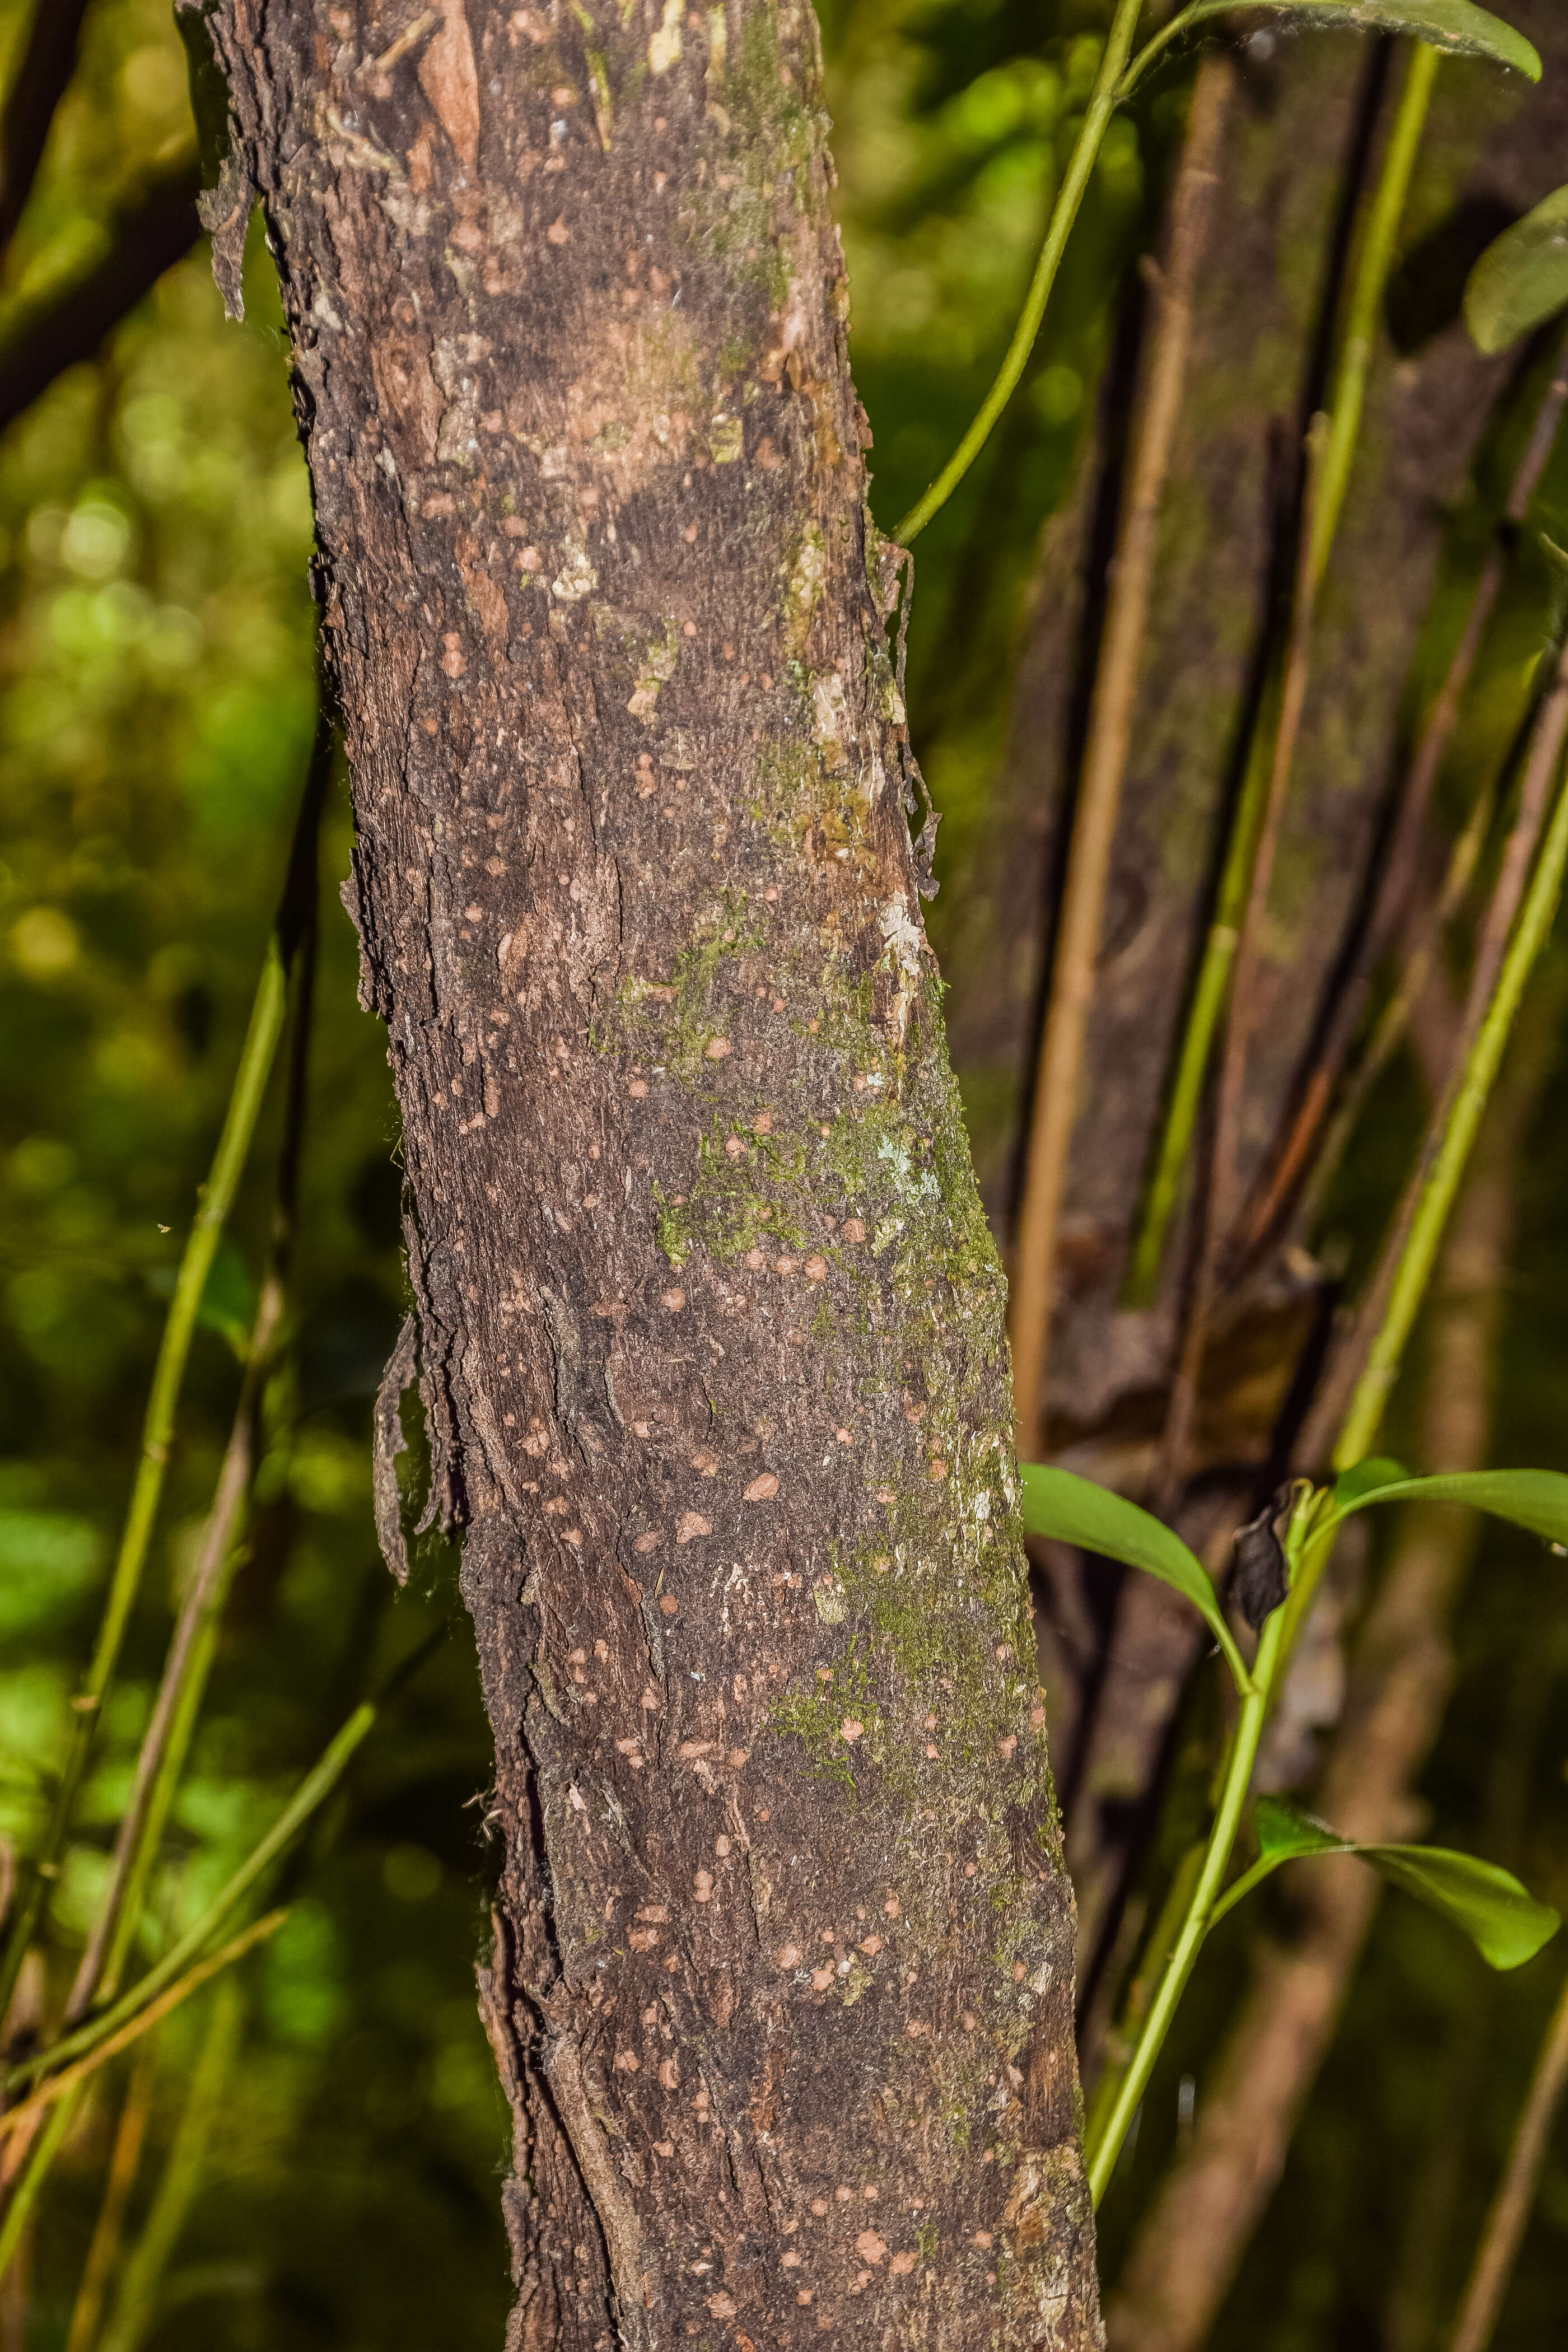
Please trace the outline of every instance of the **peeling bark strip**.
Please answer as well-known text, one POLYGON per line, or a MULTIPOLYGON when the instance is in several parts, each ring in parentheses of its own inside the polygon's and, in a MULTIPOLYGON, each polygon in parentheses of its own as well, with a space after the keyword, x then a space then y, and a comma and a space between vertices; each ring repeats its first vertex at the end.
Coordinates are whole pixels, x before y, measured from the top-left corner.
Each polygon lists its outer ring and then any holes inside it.
POLYGON ((422 1371, 441 1509, 466 1528, 464 1579, 486 1677, 507 1856, 486 2015, 517 2092, 514 2343, 527 2347, 805 2346, 1080 2347, 1099 2344, 1090 2222, 1076 2138, 1070 1929, 1018 1546, 999 1268, 977 1201, 917 904, 902 711, 883 643, 887 566, 869 526, 811 14, 746 0, 689 13, 675 0, 536 5, 221 0, 210 21, 284 282, 354 785, 365 992, 387 1020, 404 1118, 422 1371))

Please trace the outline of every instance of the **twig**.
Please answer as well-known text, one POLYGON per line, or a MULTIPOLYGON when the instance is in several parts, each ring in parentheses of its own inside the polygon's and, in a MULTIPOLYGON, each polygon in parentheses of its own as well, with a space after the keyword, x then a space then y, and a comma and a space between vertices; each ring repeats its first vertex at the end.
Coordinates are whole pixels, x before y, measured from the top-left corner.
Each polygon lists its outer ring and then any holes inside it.
POLYGON ((136 2352, 156 2317, 158 2289, 197 2192, 244 2023, 242 1987, 230 1976, 215 1995, 210 2021, 174 2140, 137 2244, 126 2264, 111 2320, 103 2336, 102 2352, 136 2352))
POLYGON ((0 257, 5 253, 31 193, 54 118, 75 68, 79 33, 88 0, 37 0, 19 63, 0 117, 0 257))
POLYGON ((956 451, 938 477, 897 527, 894 536, 906 548, 949 499, 984 446, 1020 380, 1037 335, 1065 248, 1118 100, 1118 89, 1143 0, 1116 0, 1116 13, 1108 35, 1089 105, 1066 173, 1052 208, 1045 241, 1016 328, 996 378, 956 451))
POLYGON ((1556 440, 1568 394, 1568 346, 1563 341, 1476 585, 1463 628, 1405 777, 1372 908, 1350 975, 1331 1014, 1328 1028, 1295 1117, 1249 1213, 1242 1247, 1250 1255, 1268 1236, 1298 1181, 1326 1117, 1336 1084, 1362 1021, 1373 975, 1405 922, 1419 872, 1422 837, 1436 781, 1449 747, 1463 700, 1504 580, 1517 534, 1528 513, 1556 440))
POLYGON ((1155 280, 1157 314, 1145 399, 1136 433, 1128 492, 1110 574, 1110 600, 1095 685, 1036 1087, 1019 1218, 1011 1308, 1017 1449, 1026 1460, 1039 1455, 1060 1216, 1103 926, 1111 856, 1130 748, 1153 567, 1157 521, 1187 377, 1196 278, 1207 243, 1220 145, 1236 84, 1235 62, 1223 52, 1205 58, 1197 75, 1173 201, 1166 268, 1155 280))
POLYGON ((200 173, 193 159, 155 174, 111 222, 110 248, 93 266, 24 307, 0 343, 0 429, 24 412, 67 369, 91 357, 112 330, 134 309, 163 274, 193 248, 203 234, 196 209, 200 173))
POLYGON ((269 1913, 176 1979, 155 1999, 136 2009, 122 2026, 94 2044, 81 2059, 47 2078, 30 2097, 0 2116, 0 2138, 25 2126, 148 2032, 216 1975, 245 1956, 256 1945, 275 1934, 289 1916, 285 1908, 269 1913))
POLYGON ((1531 2207, 1553 2117, 1568 2080, 1568 1985, 1565 1981, 1546 2032, 1511 2147, 1507 2167, 1489 2212, 1452 2340, 1451 2352, 1486 2352, 1531 2207))
POLYGON ((118 2254, 127 2208, 140 2163, 151 2099, 153 2073, 144 2052, 133 2069, 117 2127, 103 2197, 73 2308, 64 2352, 92 2352, 108 2285, 118 2254))

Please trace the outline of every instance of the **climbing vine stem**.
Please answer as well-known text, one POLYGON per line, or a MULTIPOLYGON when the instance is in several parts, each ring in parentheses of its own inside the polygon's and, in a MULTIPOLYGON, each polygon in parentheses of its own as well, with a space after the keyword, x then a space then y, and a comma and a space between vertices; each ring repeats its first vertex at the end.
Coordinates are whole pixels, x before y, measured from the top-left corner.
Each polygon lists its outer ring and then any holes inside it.
POLYGON ((1142 0, 1119 0, 1084 119, 1052 209, 1044 243, 1017 325, 997 375, 980 409, 947 465, 898 526, 894 537, 907 547, 942 509, 973 465, 1016 387, 1035 344, 1064 252, 1115 108, 1142 0))

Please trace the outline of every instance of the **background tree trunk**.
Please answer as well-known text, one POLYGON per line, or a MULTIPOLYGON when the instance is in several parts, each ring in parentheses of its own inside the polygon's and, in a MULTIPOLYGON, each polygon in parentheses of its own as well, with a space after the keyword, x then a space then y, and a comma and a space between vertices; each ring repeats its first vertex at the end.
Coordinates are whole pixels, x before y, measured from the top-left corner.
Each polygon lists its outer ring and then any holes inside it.
POLYGON ((387 1019, 402 1118, 433 1515, 458 1525, 494 1734, 504 1862, 487 2004, 517 2131, 509 2199, 521 2346, 855 2343, 1072 2347, 1099 2342, 1091 2224, 1077 2143, 1072 1937, 1017 1541, 1000 1273, 973 1182, 919 914, 901 705, 883 641, 890 574, 868 523, 810 10, 792 5, 570 7, 221 0, 210 26, 233 92, 237 158, 217 209, 220 269, 256 186, 279 265, 318 513, 320 576, 353 775, 364 999, 387 1019))
MULTIPOLYGON (((1199 282, 1186 400, 1164 502, 1138 713, 1068 1187, 1047 1423, 1052 1456, 1125 1491, 1141 1492, 1158 1447, 1185 1269, 1182 1234, 1172 1232, 1162 1298, 1147 1312, 1122 1306, 1122 1283, 1242 743, 1287 582, 1302 433, 1322 394, 1359 199, 1376 173, 1397 88, 1373 44, 1330 35, 1247 43, 1226 138, 1209 258, 1199 282)), ((1568 116, 1568 27, 1545 0, 1524 0, 1511 12, 1547 62, 1542 83, 1445 64, 1417 165, 1351 488, 1319 614, 1311 687, 1271 903, 1251 1050, 1241 1174, 1250 1181, 1289 1106, 1368 905, 1367 883, 1422 708, 1448 659, 1468 584, 1535 401, 1544 351, 1483 360, 1458 318, 1465 274, 1483 245, 1560 178, 1568 116), (1445 558, 1462 591, 1446 593, 1445 558)), ((1028 1068, 1040 962, 1019 954, 1057 888, 1082 726, 1123 418, 1105 417, 1077 496, 1047 529, 1036 626, 1018 675, 1013 749, 986 834, 994 860, 945 921, 961 927, 966 962, 952 1027, 954 1058, 965 1075, 1028 1068)), ((1109 1960, 1176 1728, 1178 1698, 1204 1642, 1184 1603, 1157 1586, 1050 1546, 1043 1580, 1043 1654, 1052 1688, 1055 1757, 1080 1916, 1086 1998, 1109 1960)), ((1184 1534, 1224 1572, 1230 1533, 1281 1473, 1294 1412, 1293 1373, 1333 1297, 1333 1281, 1299 1252, 1273 1252, 1226 1304, 1206 1357, 1193 1486, 1177 1515, 1184 1534)), ((1481 780, 1463 773, 1434 818, 1431 868, 1440 871, 1444 806, 1467 807, 1481 780)), ((993 1217, 1006 1222, 1008 1171, 997 1152, 982 1161, 993 1217)), ((1298 1685, 1343 1686, 1321 1656, 1304 1655, 1298 1685)), ((1299 1736, 1286 1780, 1310 1769, 1313 1744, 1299 1736)))
MULTIPOLYGON (((1332 2037, 1377 1906, 1382 1884, 1368 1867, 1301 1869, 1288 1886, 1289 1942, 1254 1932, 1250 1983, 1227 2039, 1208 2067, 1190 2139, 1140 2225, 1107 2316, 1115 2352, 1193 2352, 1207 2340, 1239 2261, 1281 2174, 1296 2123, 1332 2037)), ((1439 1729, 1454 1676, 1450 1625, 1477 1549, 1479 1528, 1472 1513, 1413 1505, 1356 1643, 1346 1716, 1319 1782, 1314 1801, 1343 1836, 1370 1843, 1420 1836, 1426 1819, 1415 1788, 1439 1729)), ((1491 1445, 1495 1366, 1513 1231, 1520 1150, 1539 1104, 1560 992, 1553 990, 1516 1046, 1510 1078, 1499 1093, 1448 1234, 1429 1314, 1418 1459, 1423 1469, 1444 1473, 1484 1468, 1491 1445)))

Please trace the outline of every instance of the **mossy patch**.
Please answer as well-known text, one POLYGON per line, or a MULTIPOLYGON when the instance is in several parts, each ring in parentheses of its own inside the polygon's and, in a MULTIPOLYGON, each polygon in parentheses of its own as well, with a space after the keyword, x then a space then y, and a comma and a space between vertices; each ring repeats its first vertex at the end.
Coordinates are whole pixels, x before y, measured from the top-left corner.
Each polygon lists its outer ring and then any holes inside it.
POLYGON ((699 1243, 719 1260, 731 1260, 759 1245, 802 1250, 808 1240, 802 1195, 806 1168, 805 1146, 784 1138, 742 1131, 717 1119, 700 1142, 698 1171, 685 1194, 668 1200, 657 1191, 659 1243, 678 1270, 699 1243))
POLYGON ((763 929, 750 915, 745 892, 728 889, 689 944, 678 953, 670 979, 667 982, 635 974, 623 981, 616 992, 615 1015, 595 1036, 600 1051, 623 1050, 690 1083, 715 1056, 711 1048, 726 1036, 731 1019, 729 1009, 714 1002, 716 977, 727 961, 756 953, 765 942, 763 929))

